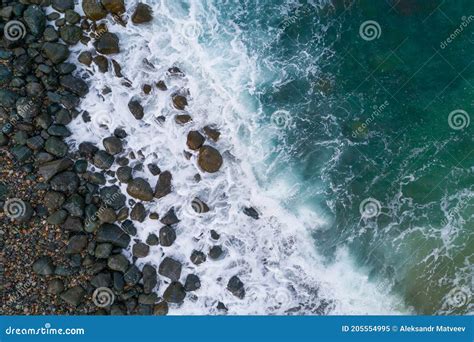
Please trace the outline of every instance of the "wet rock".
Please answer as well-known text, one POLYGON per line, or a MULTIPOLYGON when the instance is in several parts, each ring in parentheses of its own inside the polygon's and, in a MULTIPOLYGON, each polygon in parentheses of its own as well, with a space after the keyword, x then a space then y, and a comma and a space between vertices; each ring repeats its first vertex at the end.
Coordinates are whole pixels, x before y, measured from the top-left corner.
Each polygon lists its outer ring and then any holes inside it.
POLYGON ((159 176, 159 178, 157 184, 155 188, 155 192, 154 196, 157 198, 161 198, 165 196, 170 193, 171 193, 171 184, 172 176, 170 172, 168 171, 163 171, 159 176))
POLYGON ((98 219, 99 219, 101 223, 113 223, 117 220, 117 216, 112 208, 104 207, 106 208, 100 208, 98 212, 97 213, 98 219))
POLYGON ((148 294, 140 294, 138 300, 138 301, 140 304, 151 305, 155 304, 158 300, 158 295, 155 293, 152 293, 148 294))
POLYGON ((121 166, 123 167, 119 167, 116 172, 116 175, 119 181, 123 183, 128 183, 132 178, 132 170, 130 167, 126 166, 121 166))
POLYGON ((49 60, 55 64, 59 64, 65 61, 69 56, 69 51, 68 46, 60 43, 58 43, 47 42, 43 44, 43 51, 46 56, 49 60))
POLYGON ((220 236, 215 230, 211 230, 210 232, 211 236, 212 239, 217 240, 221 237, 220 236))
POLYGON ((81 16, 76 12, 72 9, 68 9, 65 13, 65 17, 66 21, 70 24, 76 24, 80 22, 81 16))
POLYGON ((50 183, 53 190, 62 192, 68 195, 72 195, 77 189, 79 184, 79 178, 74 172, 66 171, 58 174, 51 179, 50 183))
POLYGON ((228 291, 229 291, 235 296, 240 299, 243 299, 245 296, 245 292, 244 285, 241 281, 237 276, 234 276, 230 278, 230 279, 227 286, 228 291))
POLYGON ((161 80, 157 82, 156 85, 158 89, 162 91, 166 91, 168 89, 164 81, 162 80, 161 80))
POLYGON ((67 216, 67 212, 64 210, 58 210, 52 214, 47 218, 47 222, 48 224, 57 225, 62 223, 66 220, 67 216))
POLYGON ((45 150, 49 153, 55 156, 60 157, 64 157, 66 154, 68 150, 68 146, 60 139, 56 137, 49 137, 45 144, 45 150))
POLYGON ((159 244, 159 239, 157 235, 152 233, 153 234, 149 234, 146 240, 146 243, 151 246, 155 246, 159 244))
POLYGON ((198 163, 202 170, 206 172, 213 173, 217 172, 221 168, 223 161, 221 154, 214 148, 208 145, 204 145, 199 149, 198 163))
POLYGON ((97 51, 98 52, 106 55, 120 53, 119 42, 118 36, 110 32, 105 32, 99 39, 94 42, 94 45, 97 51))
POLYGON ((93 60, 93 58, 91 52, 87 51, 84 51, 79 54, 78 59, 79 62, 85 65, 90 66, 93 60))
POLYGON ((150 248, 149 247, 147 244, 141 242, 134 244, 132 248, 132 255, 138 258, 143 258, 147 256, 148 256, 150 248))
POLYGON ((152 89, 151 85, 147 84, 143 85, 142 89, 143 91, 146 95, 150 94, 150 93, 152 89))
POLYGON ((48 293, 57 295, 64 291, 64 285, 62 280, 56 278, 49 281, 47 291, 48 293))
POLYGON ((60 297, 62 299, 67 303, 75 307, 77 307, 81 302, 86 292, 85 291, 80 285, 78 285, 71 288, 70 288, 61 294, 60 297))
POLYGON ((93 160, 93 164, 97 167, 101 169, 105 170, 109 169, 112 165, 114 161, 114 157, 107 152, 102 150, 99 150, 94 156, 93 160))
POLYGON ((52 3, 52 6, 56 11, 64 13, 66 10, 70 9, 74 9, 74 0, 52 0, 51 5, 52 3))
POLYGON ((112 64, 114 71, 115 75, 120 78, 123 77, 122 70, 121 66, 120 65, 116 60, 112 59, 112 64))
POLYGON ((10 82, 13 75, 9 68, 5 66, 1 65, 0 66, 0 86, 2 85, 6 85, 10 82))
POLYGON ((98 148, 93 144, 89 142, 84 142, 79 145, 79 152, 81 156, 88 159, 92 159, 94 155, 98 150, 98 148))
POLYGON ((78 26, 72 25, 65 25, 59 29, 60 36, 63 41, 67 44, 70 45, 74 45, 78 43, 82 37, 82 30, 78 26))
POLYGON ((219 301, 217 305, 217 309, 220 311, 224 311, 227 312, 228 310, 228 309, 225 305, 225 304, 219 301))
POLYGON ((173 228, 169 226, 165 226, 160 229, 159 234, 159 239, 161 246, 168 247, 172 245, 176 239, 176 234, 173 228))
POLYGON ((48 191, 45 195, 43 199, 43 202, 49 212, 53 212, 60 208, 65 201, 65 197, 62 193, 53 191, 48 191))
POLYGON ((129 245, 130 241, 130 236, 126 233, 119 227, 113 224, 104 224, 98 229, 96 238, 98 243, 111 243, 116 246, 123 248, 125 248, 129 245))
POLYGON ((163 315, 167 315, 169 309, 168 307, 168 303, 163 301, 155 305, 153 311, 153 315, 159 315, 159 316, 163 315))
POLYGON ((57 124, 54 124, 50 126, 47 131, 48 133, 49 134, 53 136, 65 137, 69 137, 71 134, 71 132, 65 126, 57 124))
POLYGON ((220 133, 219 131, 215 129, 210 126, 205 126, 203 129, 205 133, 208 137, 214 141, 218 141, 219 137, 220 137, 220 133))
POLYGON ((184 288, 182 284, 178 282, 173 282, 168 286, 163 295, 164 300, 170 303, 180 303, 185 299, 186 295, 185 289, 184 288))
POLYGON ((41 165, 38 169, 38 173, 43 177, 45 181, 49 181, 53 176, 62 171, 66 170, 71 167, 72 167, 73 163, 70 159, 66 158, 62 158, 64 159, 55 160, 41 165))
POLYGON ((259 218, 259 215, 257 211, 252 207, 245 207, 243 210, 244 214, 256 220, 260 219, 259 218))
POLYGON ((173 281, 175 281, 179 280, 181 273, 182 266, 181 263, 169 257, 166 257, 160 264, 159 266, 158 273, 163 276, 167 277, 173 281))
POLYGON ((187 140, 187 145, 190 149, 194 150, 198 150, 204 143, 205 142, 205 138, 197 131, 191 131, 188 133, 187 140))
POLYGON ((64 88, 81 97, 85 96, 88 92, 88 87, 85 81, 84 81, 80 78, 75 77, 71 75, 60 76, 60 83, 64 88))
POLYGON ((145 179, 141 178, 136 178, 128 182, 127 191, 128 194, 133 197, 139 199, 143 201, 149 201, 153 200, 153 191, 151 187, 147 181, 145 179))
POLYGON ((223 254, 223 251, 221 246, 214 246, 210 249, 209 253, 209 257, 214 260, 218 260, 223 254))
POLYGON ((142 222, 145 220, 147 214, 144 205, 141 203, 136 203, 133 208, 130 214, 130 218, 135 221, 142 222))
POLYGON ((190 115, 186 114, 181 114, 183 115, 176 115, 175 118, 176 123, 183 125, 191 121, 192 121, 192 117, 190 115))
POLYGON ((193 250, 190 259, 193 264, 197 265, 201 264, 206 261, 206 256, 203 252, 195 250, 193 250))
POLYGON ((142 271, 143 279, 142 277, 144 292, 147 293, 151 293, 156 286, 158 282, 157 277, 157 272, 155 267, 151 265, 147 264, 145 264, 142 271))
POLYGON ((42 9, 38 6, 34 5, 30 5, 23 14, 23 18, 28 28, 32 35, 36 37, 40 37, 43 33, 45 29, 46 23, 46 17, 42 9))
POLYGON ((69 197, 63 207, 66 211, 67 210, 70 215, 74 217, 82 217, 84 213, 84 209, 85 203, 83 197, 78 194, 73 194, 73 195, 69 197))
POLYGON ((111 283, 112 279, 112 277, 110 273, 99 273, 93 278, 92 278, 90 282, 92 286, 96 287, 94 288, 105 287, 109 287, 111 283))
POLYGON ((136 265, 131 265, 127 270, 124 275, 124 279, 127 284, 130 285, 136 285, 140 280, 142 276, 141 272, 140 271, 136 265))
POLYGON ((80 253, 86 248, 87 244, 87 236, 85 235, 75 235, 69 240, 65 253, 68 254, 73 254, 80 253))
POLYGON ((32 266, 33 272, 39 275, 50 275, 54 274, 55 267, 52 260, 49 256, 43 256, 38 259, 34 262, 32 266))
POLYGON ((189 292, 190 291, 194 291, 200 288, 201 286, 200 280, 199 277, 193 274, 189 274, 186 279, 184 286, 185 290, 189 292))
POLYGON ((107 14, 107 12, 100 2, 99 0, 82 0, 82 8, 86 16, 93 21, 96 21, 105 18, 107 14))
POLYGON ((160 221, 162 223, 165 225, 166 225, 170 226, 179 222, 179 220, 176 215, 174 209, 175 208, 170 208, 160 221))
POLYGON ((161 173, 161 171, 159 167, 157 165, 153 164, 148 164, 147 166, 151 174, 155 176, 161 173))
POLYGON ((112 136, 104 139, 103 140, 103 144, 105 149, 109 154, 114 155, 121 153, 123 149, 122 141, 118 138, 114 136, 112 136))
POLYGON ((138 120, 141 120, 144 116, 144 110, 140 103, 136 100, 132 100, 128 103, 128 107, 133 116, 138 120))
POLYGON ((106 73, 108 70, 108 63, 109 65, 108 59, 104 56, 100 55, 93 57, 93 61, 97 66, 98 68, 101 73, 106 73))
POLYGON ((112 251, 113 247, 113 245, 109 243, 101 243, 97 245, 94 252, 95 257, 98 258, 102 259, 107 258, 109 257, 112 251))
POLYGON ((140 24, 149 22, 153 19, 151 7, 147 5, 142 3, 138 3, 137 7, 135 9, 134 13, 133 13, 131 18, 133 23, 136 24, 140 24))
POLYGON ((121 254, 117 254, 109 257, 107 262, 107 266, 112 270, 117 271, 124 273, 126 272, 129 266, 129 262, 127 258, 123 255, 121 254))
POLYGON ((101 3, 104 8, 109 12, 115 14, 120 14, 124 13, 126 9, 125 8, 124 0, 101 0, 101 3))
POLYGON ((82 222, 80 218, 76 217, 69 216, 64 222, 61 227, 62 227, 63 230, 68 231, 80 232, 83 231, 83 226, 82 222))
POLYGON ((185 108, 188 104, 186 97, 185 97, 181 95, 174 95, 172 98, 173 104, 176 109, 180 110, 184 110, 185 108))

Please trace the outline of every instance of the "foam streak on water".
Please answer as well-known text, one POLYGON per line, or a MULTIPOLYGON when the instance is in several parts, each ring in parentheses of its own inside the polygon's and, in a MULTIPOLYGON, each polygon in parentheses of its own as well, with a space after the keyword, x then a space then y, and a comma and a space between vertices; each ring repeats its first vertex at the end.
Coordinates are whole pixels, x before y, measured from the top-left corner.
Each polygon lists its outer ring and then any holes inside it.
MULTIPOLYGON (((182 283, 190 272, 201 278, 201 288, 188 296, 183 305, 171 307, 170 314, 215 314, 218 300, 227 305, 230 314, 284 314, 290 312, 302 314, 371 314, 396 312, 397 301, 370 284, 363 273, 354 270, 345 251, 341 250, 335 263, 325 267, 316 252, 310 233, 318 219, 306 214, 307 222, 296 215, 299 211, 289 212, 282 208, 274 191, 264 190, 259 186, 253 173, 255 158, 248 152, 266 148, 247 137, 255 136, 261 108, 253 93, 255 86, 263 76, 239 39, 239 29, 230 22, 221 22, 220 15, 210 2, 197 1, 181 6, 176 1, 148 1, 155 13, 152 24, 136 26, 130 22, 125 28, 108 21, 109 29, 120 37, 121 53, 113 57, 122 65, 124 76, 131 81, 132 87, 123 86, 123 80, 114 76, 112 71, 102 75, 96 70, 89 79, 90 91, 81 106, 90 113, 92 121, 85 124, 79 116, 70 126, 72 132, 71 143, 90 141, 101 145, 101 139, 111 135, 115 128, 123 127, 127 132, 125 151, 144 154, 139 163, 155 163, 163 170, 169 170, 173 175, 173 194, 144 205, 163 216, 173 205, 181 221, 177 226, 177 240, 171 247, 152 246, 149 256, 140 260, 140 266, 148 262, 157 267, 166 255, 183 262, 182 283), (183 153, 186 148, 186 136, 189 130, 199 129, 208 124, 216 124, 221 132, 221 139, 213 145, 224 154, 224 167, 216 174, 202 173, 197 166, 195 154, 188 160, 183 153), (206 252, 215 244, 210 237, 211 228, 221 234, 220 242, 225 252, 225 257, 218 261, 208 260, 197 267, 188 260, 194 248, 206 252), (190 91, 188 111, 194 121, 184 127, 175 123, 174 116, 178 113, 171 107, 170 94, 184 88, 190 91), (246 297, 241 301, 226 290, 228 279, 237 274, 246 286, 246 297), (126 106, 131 98, 139 98, 146 111, 143 121, 134 119, 126 106), (211 207, 210 213, 198 215, 191 209, 191 201, 196 195, 211 207), (162 79, 167 83, 168 91, 153 90, 151 95, 145 96, 141 90, 143 84, 153 84, 162 79), (251 205, 259 209, 262 218, 256 221, 242 214, 242 208, 251 205), (166 77, 166 69, 175 65, 186 73, 186 78, 166 77), (195 173, 201 173, 202 179, 199 183, 194 180, 195 173), (105 85, 113 91, 101 96, 105 85), (145 57, 152 65, 144 63, 145 57)), ((157 233, 161 225, 156 221, 147 219, 142 223, 135 222, 139 240, 145 241, 149 233, 157 233)), ((153 187, 158 179, 145 168, 133 175, 147 178, 153 187)), ((129 16, 137 1, 126 1, 129 16)), ((158 292, 161 296, 168 284, 161 282, 158 292)))

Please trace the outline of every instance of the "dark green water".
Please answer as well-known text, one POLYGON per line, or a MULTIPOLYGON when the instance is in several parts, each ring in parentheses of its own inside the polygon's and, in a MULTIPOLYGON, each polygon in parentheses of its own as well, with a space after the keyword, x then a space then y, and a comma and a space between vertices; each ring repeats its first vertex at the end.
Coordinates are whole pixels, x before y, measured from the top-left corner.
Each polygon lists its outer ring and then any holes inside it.
POLYGON ((267 157, 267 172, 261 175, 262 181, 297 174, 296 193, 285 202, 289 209, 308 205, 328 222, 314 232, 317 248, 329 263, 338 249, 347 248, 358 266, 370 275, 371 281, 380 284, 380 289, 400 296, 408 307, 421 314, 463 314, 473 312, 474 212, 474 163, 473 124, 467 125, 474 114, 474 16, 474 2, 467 0, 339 1, 315 7, 304 2, 291 4, 284 2, 242 3, 231 19, 239 23, 247 39, 248 48, 257 58, 262 71, 270 75, 269 80, 258 87, 258 95, 266 116, 264 122, 272 124, 272 112, 286 109, 290 119, 281 126, 283 132, 273 141, 278 150, 267 157), (359 32, 361 24, 369 20, 376 21, 380 28, 378 39, 363 39, 359 32), (359 204, 370 197, 380 204, 373 217, 362 217, 359 204), (448 122, 449 113, 463 109, 462 129, 448 122), (451 42, 445 41, 454 34, 451 42))

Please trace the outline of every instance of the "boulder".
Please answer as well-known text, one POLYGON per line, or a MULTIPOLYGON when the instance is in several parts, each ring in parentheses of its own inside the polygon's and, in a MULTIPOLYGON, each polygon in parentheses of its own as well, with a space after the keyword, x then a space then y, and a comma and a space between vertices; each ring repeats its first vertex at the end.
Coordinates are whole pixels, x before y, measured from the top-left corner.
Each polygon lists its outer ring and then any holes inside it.
POLYGON ((85 81, 80 78, 70 75, 60 76, 60 83, 64 88, 81 97, 85 96, 88 92, 89 88, 85 81))
POLYGON ((97 51, 98 52, 105 55, 114 54, 119 53, 120 51, 119 45, 119 41, 118 37, 114 33, 108 32, 106 32, 97 39, 94 43, 94 45, 97 51))
POLYGON ((47 42, 43 44, 43 51, 46 56, 49 60, 55 64, 59 64, 63 62, 68 58, 70 53, 69 49, 66 44, 47 42))
POLYGON ((39 275, 50 275, 54 274, 55 267, 52 260, 49 256, 43 256, 38 259, 34 262, 32 266, 33 272, 39 275))
POLYGON ((128 182, 127 191, 128 194, 133 197, 140 200, 145 201, 149 201, 153 200, 153 191, 151 187, 147 181, 145 179, 141 178, 136 178, 128 182))
POLYGON ((175 281, 170 283, 170 284, 165 291, 163 295, 164 300, 167 302, 172 303, 180 303, 185 299, 186 295, 185 289, 181 283, 175 281))
POLYGON ((141 258, 148 256, 150 248, 147 244, 141 242, 137 242, 139 243, 134 244, 132 248, 132 253, 134 257, 141 258))
POLYGON ((159 234, 159 239, 161 246, 168 247, 172 245, 176 239, 176 234, 173 228, 169 226, 165 226, 160 229, 159 234))
POLYGON ((185 97, 181 95, 174 95, 172 98, 173 104, 176 109, 180 110, 184 110, 185 108, 188 104, 186 97, 185 97))
POLYGON ((64 159, 60 159, 49 162, 46 163, 41 165, 38 169, 38 173, 43 177, 45 181, 49 181, 53 176, 62 171, 64 171, 73 166, 73 161, 67 158, 62 158, 64 159))
POLYGON ((244 285, 241 281, 237 276, 234 276, 230 278, 230 279, 227 286, 227 290, 229 291, 235 296, 240 299, 243 299, 245 296, 245 292, 244 285))
POLYGON ((142 106, 139 101, 135 100, 132 100, 128 103, 128 107, 133 116, 138 120, 141 120, 144 116, 144 110, 142 106))
POLYGON ((43 10, 38 6, 34 5, 30 5, 23 14, 23 18, 28 28, 32 35, 36 37, 40 37, 43 33, 45 29, 46 25, 46 17, 43 10))
POLYGON ((81 253, 86 247, 88 242, 87 237, 86 235, 75 235, 69 240, 65 253, 68 254, 74 254, 81 253))
POLYGON ((158 282, 157 277, 157 272, 155 267, 151 265, 147 264, 143 267, 142 273, 143 277, 142 276, 144 292, 147 293, 151 293, 156 286, 158 282))
POLYGON ((122 141, 118 138, 114 136, 112 136, 104 139, 103 140, 103 144, 105 149, 109 154, 114 155, 121 153, 123 149, 122 141))
POLYGON ((184 287, 186 291, 194 291, 200 288, 201 286, 200 280, 199 277, 193 274, 189 274, 186 279, 185 282, 184 287))
POLYGON ((58 174, 52 178, 50 182, 52 190, 62 192, 68 195, 72 195, 77 189, 79 185, 79 178, 74 172, 66 171, 58 174))
POLYGON ((165 196, 170 193, 171 193, 171 184, 172 176, 170 172, 168 171, 163 171, 159 176, 159 178, 155 188, 155 192, 154 196, 157 198, 161 198, 165 196))
POLYGON ((97 242, 102 243, 110 243, 121 248, 125 248, 129 245, 130 241, 130 236, 125 232, 121 228, 114 224, 104 224, 98 228, 96 239, 97 237, 97 242))
POLYGON ((220 153, 215 148, 205 145, 200 148, 199 152, 198 161, 200 168, 206 172, 213 173, 217 172, 221 167, 223 163, 223 159, 220 153))
POLYGON ((107 13, 106 9, 103 7, 99 0, 82 0, 82 8, 84 12, 88 19, 95 21, 100 20, 106 17, 107 13))
POLYGON ((79 285, 77 285, 67 290, 60 295, 60 298, 70 305, 76 307, 80 304, 83 298, 86 293, 84 289, 79 285))
POLYGON ((180 262, 173 259, 169 257, 165 257, 165 259, 160 263, 158 271, 159 274, 168 278, 172 280, 172 281, 176 281, 179 280, 181 274, 182 266, 180 262))
POLYGON ((147 5, 142 3, 138 3, 131 18, 133 23, 136 24, 140 24, 149 22, 153 19, 151 7, 147 5))
POLYGON ((109 257, 107 262, 107 266, 112 270, 117 271, 124 273, 126 272, 129 266, 129 262, 127 258, 123 255, 121 254, 117 254, 109 257))
POLYGON ((205 138, 197 131, 191 131, 188 133, 187 140, 187 145, 190 149, 194 150, 198 150, 204 143, 205 142, 205 138))
POLYGON ((126 9, 125 8, 124 0, 101 0, 101 3, 104 8, 109 12, 113 14, 120 14, 124 13, 126 9))

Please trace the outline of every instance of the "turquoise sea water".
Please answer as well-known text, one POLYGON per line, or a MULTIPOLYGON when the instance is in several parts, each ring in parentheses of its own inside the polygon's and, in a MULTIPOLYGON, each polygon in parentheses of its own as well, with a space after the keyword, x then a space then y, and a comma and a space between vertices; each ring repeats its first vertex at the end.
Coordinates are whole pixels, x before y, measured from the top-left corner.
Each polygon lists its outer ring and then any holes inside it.
POLYGON ((249 54, 255 58, 260 73, 267 77, 253 89, 263 115, 259 119, 262 126, 274 125, 279 131, 271 142, 274 147, 262 162, 265 166, 259 177, 264 187, 279 178, 291 180, 292 191, 284 205, 291 210, 303 207, 310 208, 325 220, 314 231, 315 248, 330 262, 339 248, 348 248, 358 267, 370 275, 370 279, 386 292, 399 295, 405 304, 419 314, 463 314, 473 311, 472 284, 474 253, 474 177, 473 124, 469 124, 473 115, 474 93, 474 1, 408 0, 351 1, 335 0, 326 2, 266 1, 223 2, 219 5, 223 23, 227 20, 238 26, 249 54))

